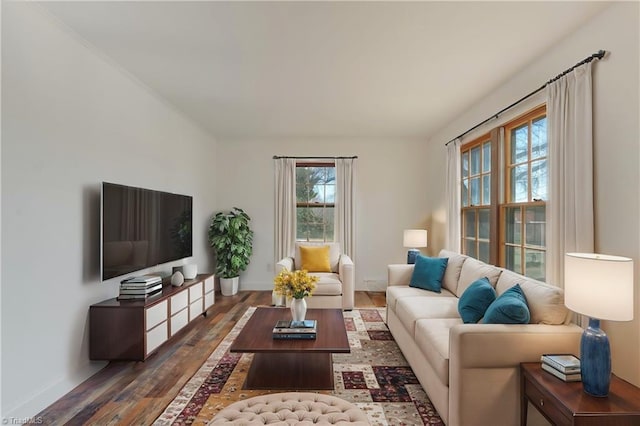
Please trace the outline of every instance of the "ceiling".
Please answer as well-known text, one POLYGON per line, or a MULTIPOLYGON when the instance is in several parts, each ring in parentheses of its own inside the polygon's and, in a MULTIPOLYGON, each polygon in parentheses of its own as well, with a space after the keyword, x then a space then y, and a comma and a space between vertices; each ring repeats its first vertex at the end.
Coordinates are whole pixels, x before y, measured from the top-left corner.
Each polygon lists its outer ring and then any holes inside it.
MULTIPOLYGON (((523 68, 608 5, 604 2, 277 2, 197 1, 193 2, 95 1, 46 2, 41 5, 95 48, 219 139, 293 137, 428 137, 523 68)), ((553 76, 540 76, 541 82, 553 76)))

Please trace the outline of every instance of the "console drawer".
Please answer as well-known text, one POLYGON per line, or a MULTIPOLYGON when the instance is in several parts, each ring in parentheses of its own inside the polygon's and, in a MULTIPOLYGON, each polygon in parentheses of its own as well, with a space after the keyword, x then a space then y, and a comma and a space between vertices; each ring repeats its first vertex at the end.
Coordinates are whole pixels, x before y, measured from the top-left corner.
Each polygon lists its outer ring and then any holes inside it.
POLYGON ((200 282, 189 288, 189 302, 191 303, 198 299, 202 298, 203 296, 203 284, 204 283, 200 282))
POLYGON ((189 320, 188 311, 189 310, 185 309, 170 318, 170 335, 172 336, 188 324, 189 320))
POLYGON ((145 310, 146 330, 150 330, 154 327, 162 322, 167 320, 167 301, 165 300, 145 310))
POLYGON ((167 330, 167 320, 153 329, 146 332, 146 355, 148 355, 168 339, 167 330))
POLYGON ((212 292, 208 292, 210 293, 205 294, 204 300, 204 304, 205 310, 212 306, 214 303, 214 293, 212 292))
POLYGON ((215 277, 211 276, 204 281, 204 294, 214 291, 214 278, 215 277))
POLYGON ((203 302, 202 297, 201 299, 197 300, 191 304, 189 309, 190 319, 191 320, 195 319, 198 315, 202 314, 203 310, 203 302))
POLYGON ((170 305, 171 315, 174 315, 188 306, 188 291, 183 291, 171 297, 170 301, 170 305))

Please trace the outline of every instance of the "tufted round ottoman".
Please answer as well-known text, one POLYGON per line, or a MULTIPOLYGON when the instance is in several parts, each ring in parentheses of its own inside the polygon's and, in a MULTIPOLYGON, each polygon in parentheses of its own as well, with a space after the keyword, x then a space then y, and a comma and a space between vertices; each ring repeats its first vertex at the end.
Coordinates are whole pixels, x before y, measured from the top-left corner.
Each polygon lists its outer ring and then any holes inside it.
POLYGON ((321 394, 297 392, 287 392, 258 396, 234 403, 225 408, 214 417, 209 424, 216 425, 351 425, 370 425, 365 413, 351 403, 333 396, 321 394))

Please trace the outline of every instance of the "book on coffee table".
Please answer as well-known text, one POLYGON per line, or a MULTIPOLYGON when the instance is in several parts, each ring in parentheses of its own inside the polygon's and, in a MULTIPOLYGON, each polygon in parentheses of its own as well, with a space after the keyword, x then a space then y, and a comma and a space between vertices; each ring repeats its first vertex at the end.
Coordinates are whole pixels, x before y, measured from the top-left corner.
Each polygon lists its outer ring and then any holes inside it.
POLYGON ((284 320, 278 320, 272 331, 274 339, 315 339, 317 335, 317 321, 315 320, 294 321, 284 320))

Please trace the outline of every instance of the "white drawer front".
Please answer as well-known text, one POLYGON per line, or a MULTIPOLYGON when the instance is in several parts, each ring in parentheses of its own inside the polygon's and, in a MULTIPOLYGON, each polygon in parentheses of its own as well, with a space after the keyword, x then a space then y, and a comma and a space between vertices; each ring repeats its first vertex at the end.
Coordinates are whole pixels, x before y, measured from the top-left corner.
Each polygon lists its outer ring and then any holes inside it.
POLYGON ((202 314, 203 310, 203 303, 202 299, 201 299, 191 303, 190 308, 190 320, 191 320, 195 319, 198 315, 202 314))
POLYGON ((162 322, 167 320, 167 301, 165 300, 146 310, 146 330, 150 330, 158 324, 162 322))
POLYGON ((167 340, 167 323, 166 321, 146 333, 146 355, 150 354, 150 353, 167 340))
POLYGON ((181 310, 188 306, 188 292, 183 291, 171 297, 170 310, 171 308, 171 315, 174 315, 181 310))
POLYGON ((212 292, 214 289, 214 278, 213 276, 209 278, 207 278, 204 282, 204 293, 212 292))
POLYGON ((210 293, 205 294, 204 301, 204 306, 205 310, 212 306, 214 303, 214 293, 212 292, 208 292, 210 293))
POLYGON ((199 283, 194 285, 189 288, 189 299, 190 303, 200 298, 202 298, 203 294, 203 284, 204 283, 200 282, 199 283))
POLYGON ((170 322, 170 332, 171 336, 172 336, 181 329, 186 326, 189 320, 188 315, 188 310, 184 308, 184 310, 171 317, 170 322))

